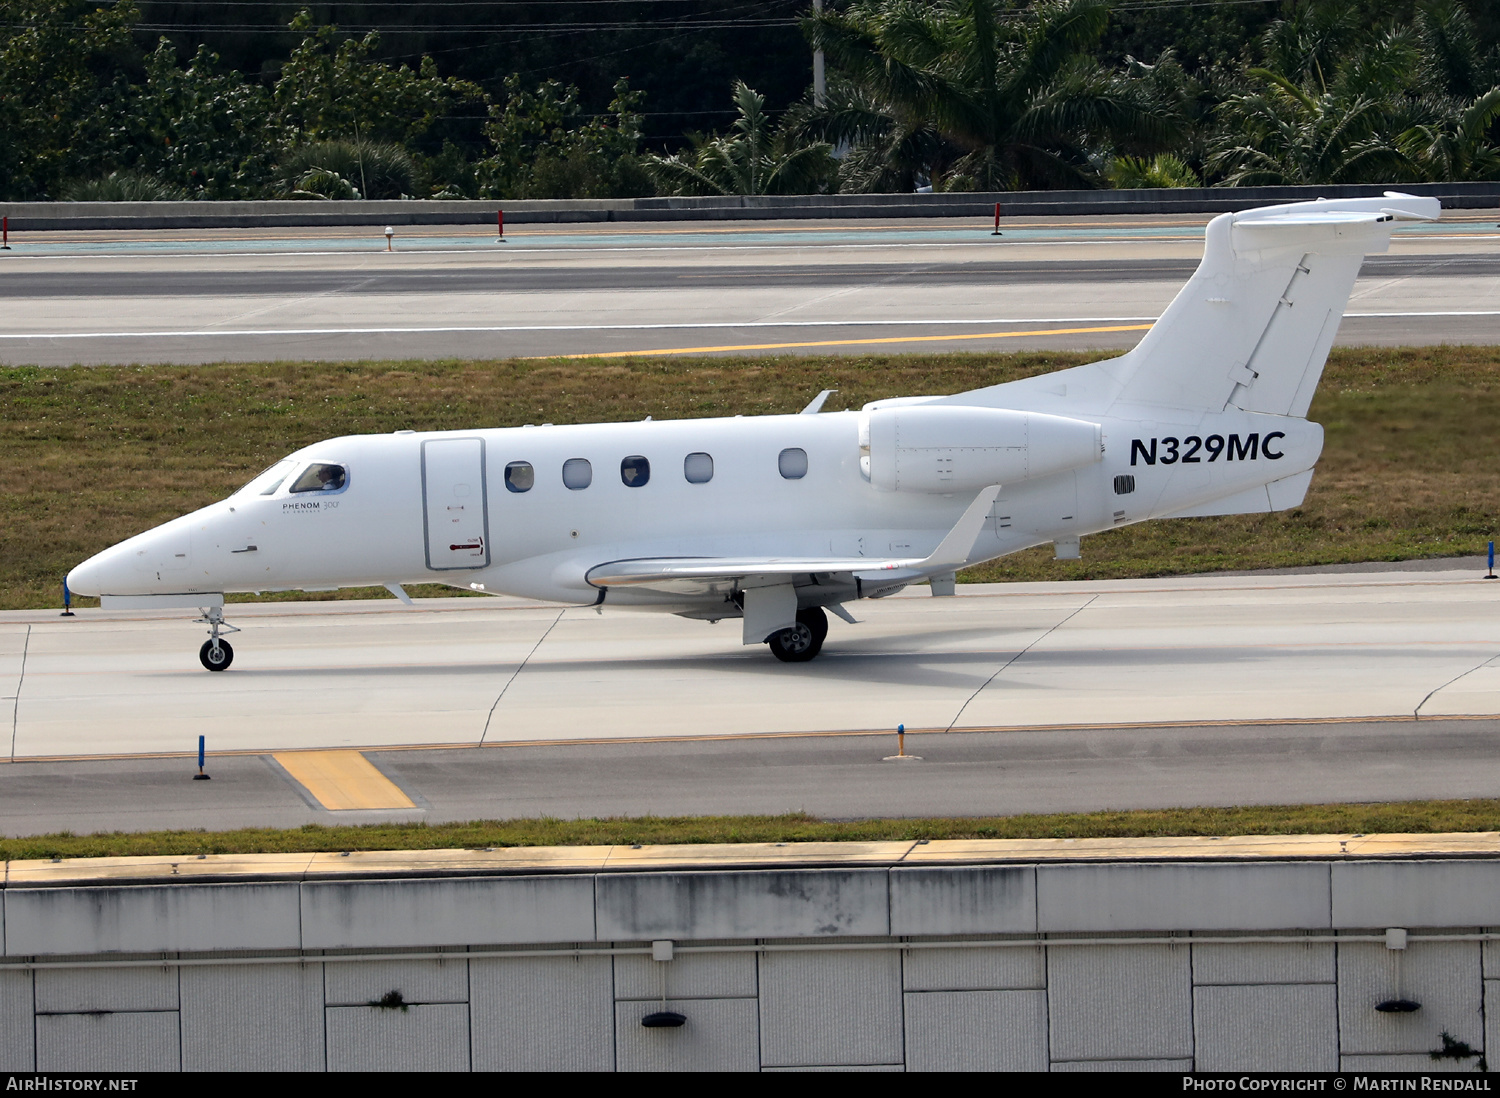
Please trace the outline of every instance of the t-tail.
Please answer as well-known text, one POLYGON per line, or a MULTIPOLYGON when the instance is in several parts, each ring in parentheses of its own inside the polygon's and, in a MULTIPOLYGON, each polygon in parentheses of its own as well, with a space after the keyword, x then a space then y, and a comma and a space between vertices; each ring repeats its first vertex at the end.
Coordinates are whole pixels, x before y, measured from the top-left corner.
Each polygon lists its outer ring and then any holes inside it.
POLYGON ((1321 429, 1305 419, 1365 255, 1386 251, 1396 221, 1438 219, 1439 200, 1389 192, 1379 198, 1324 200, 1264 207, 1215 217, 1206 228, 1204 257, 1195 273, 1135 349, 1110 360, 944 398, 939 403, 1004 407, 1098 419, 1104 426, 1108 465, 1129 477, 1147 467, 1192 462, 1198 468, 1179 467, 1171 478, 1155 477, 1149 513, 1129 518, 1261 512, 1300 505, 1321 449, 1321 429), (1248 466, 1242 457, 1252 435, 1261 441, 1274 434, 1276 459, 1248 466))

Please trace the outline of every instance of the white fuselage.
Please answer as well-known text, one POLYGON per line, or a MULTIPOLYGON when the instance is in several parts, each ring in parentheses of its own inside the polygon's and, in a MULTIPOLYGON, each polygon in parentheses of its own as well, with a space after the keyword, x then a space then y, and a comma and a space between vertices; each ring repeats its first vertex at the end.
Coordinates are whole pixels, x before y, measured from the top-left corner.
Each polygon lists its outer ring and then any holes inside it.
MULTIPOLYGON (((974 489, 881 490, 869 477, 867 412, 831 413, 341 437, 317 443, 289 456, 288 474, 269 495, 253 484, 232 497, 121 543, 75 568, 68 582, 78 594, 149 595, 283 590, 432 582, 540 599, 593 604, 601 596, 585 575, 603 562, 664 557, 922 557, 936 546, 976 495, 974 489), (338 464, 348 472, 339 490, 291 492, 300 471, 316 463, 338 464), (622 480, 621 462, 635 456, 650 461, 647 483, 631 487, 622 480), (712 478, 693 484, 684 475, 687 455, 710 455, 712 478), (781 475, 781 453, 789 449, 806 451, 806 474, 794 479, 781 475), (592 480, 577 490, 563 484, 564 463, 587 460, 592 480), (507 488, 506 468, 514 462, 532 466, 532 486, 523 492, 507 488)), ((1322 429, 1304 420, 1230 410, 1147 422, 1094 417, 1103 446, 1080 467, 1005 484, 966 563, 1187 510, 1311 470, 1321 450, 1322 429)), ((692 611, 699 599, 623 590, 610 592, 609 605, 649 605, 680 612, 692 611)))

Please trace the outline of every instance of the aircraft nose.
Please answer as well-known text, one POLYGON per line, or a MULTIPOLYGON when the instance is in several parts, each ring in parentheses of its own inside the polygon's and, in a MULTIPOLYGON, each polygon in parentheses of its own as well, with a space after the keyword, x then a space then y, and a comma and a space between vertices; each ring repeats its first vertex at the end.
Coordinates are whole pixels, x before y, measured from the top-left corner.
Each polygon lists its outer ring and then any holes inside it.
POLYGON ((67 575, 65 582, 69 591, 76 595, 98 596, 102 588, 101 579, 100 555, 96 555, 74 567, 67 575))
POLYGON ((121 593, 126 585, 126 559, 116 546, 97 554, 74 567, 68 574, 66 580, 69 591, 76 595, 97 596, 107 593, 121 593))

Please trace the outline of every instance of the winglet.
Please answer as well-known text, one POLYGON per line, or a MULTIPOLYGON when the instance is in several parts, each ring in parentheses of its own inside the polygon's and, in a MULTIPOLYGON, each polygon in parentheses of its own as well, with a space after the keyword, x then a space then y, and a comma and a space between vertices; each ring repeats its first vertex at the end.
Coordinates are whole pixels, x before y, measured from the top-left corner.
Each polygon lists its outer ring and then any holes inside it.
POLYGON ((919 564, 918 568, 954 567, 966 564, 996 498, 1001 490, 1001 485, 994 485, 981 490, 954 526, 930 556, 919 564))
POLYGON ((839 391, 835 389, 834 390, 822 390, 800 413, 806 415, 818 414, 829 396, 839 391))

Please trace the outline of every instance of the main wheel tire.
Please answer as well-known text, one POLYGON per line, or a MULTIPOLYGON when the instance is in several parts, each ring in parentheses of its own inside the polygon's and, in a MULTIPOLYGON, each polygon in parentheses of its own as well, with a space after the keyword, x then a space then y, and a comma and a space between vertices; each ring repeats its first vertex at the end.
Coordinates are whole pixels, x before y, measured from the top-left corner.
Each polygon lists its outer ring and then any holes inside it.
POLYGON ((827 635, 829 626, 827 614, 822 607, 812 607, 798 611, 797 622, 806 624, 812 629, 815 640, 815 647, 819 652, 827 635))
POLYGON ((226 640, 220 639, 216 642, 211 639, 201 646, 199 654, 200 661, 207 670, 215 672, 223 671, 229 668, 233 660, 234 655, 232 647, 226 640))
POLYGON ((773 655, 782 662, 804 662, 813 658, 819 649, 814 631, 805 623, 800 621, 793 627, 772 635, 767 642, 773 655))

